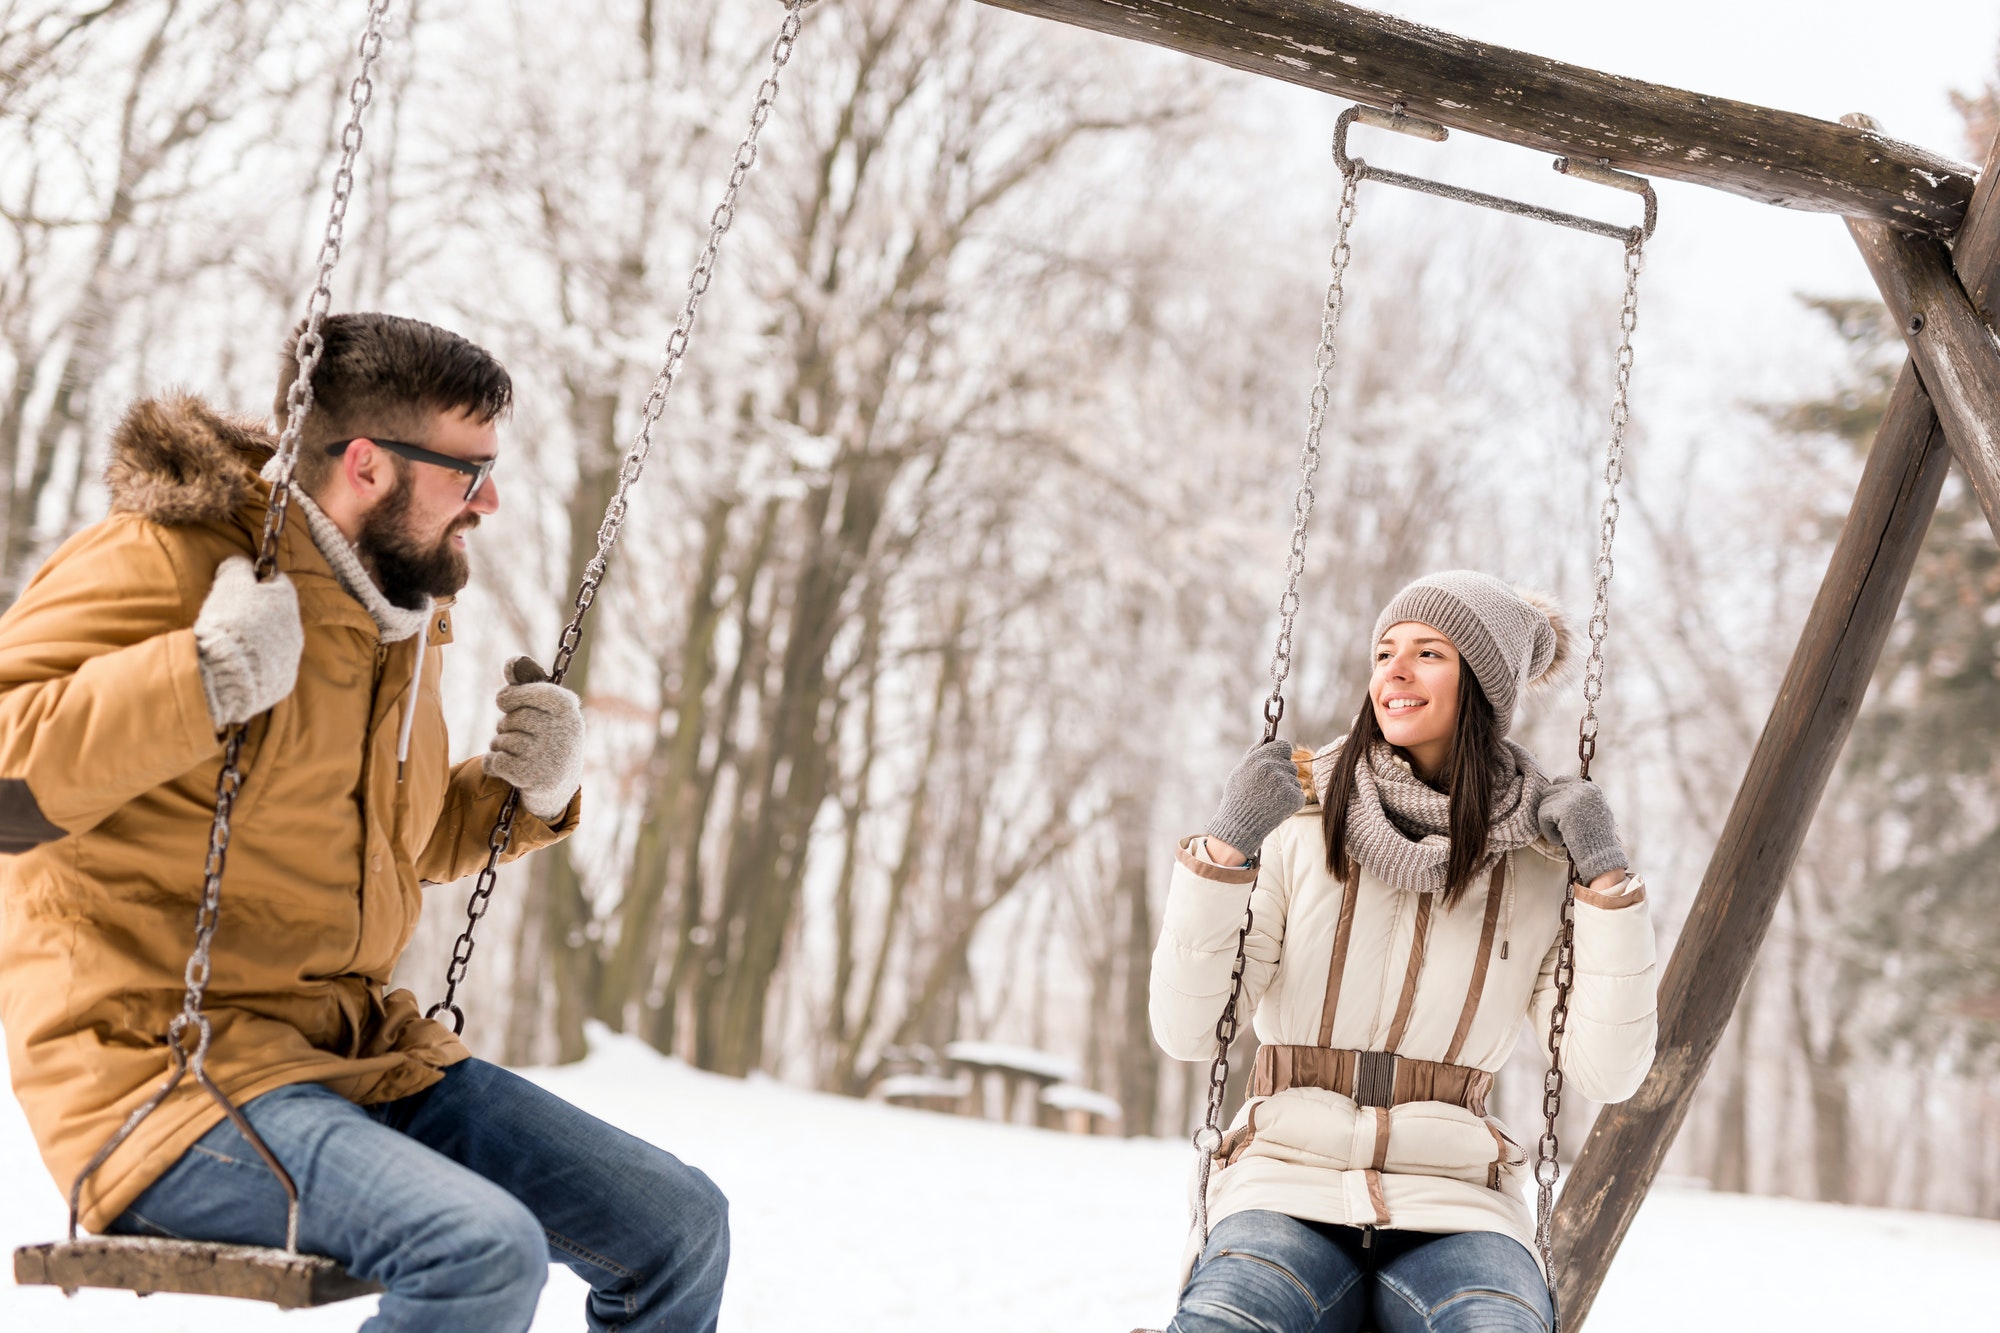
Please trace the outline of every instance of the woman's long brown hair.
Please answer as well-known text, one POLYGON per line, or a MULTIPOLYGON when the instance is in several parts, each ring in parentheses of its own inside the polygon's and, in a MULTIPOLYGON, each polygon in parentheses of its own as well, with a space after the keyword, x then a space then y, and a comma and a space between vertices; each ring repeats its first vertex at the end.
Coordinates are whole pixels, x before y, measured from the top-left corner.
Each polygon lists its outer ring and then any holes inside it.
MULTIPOLYGON (((1447 883, 1442 905, 1449 909, 1463 897, 1484 858, 1489 840, 1494 783, 1503 758, 1494 710, 1475 677, 1461 662, 1458 710, 1450 750, 1433 786, 1449 794, 1447 883)), ((1371 695, 1364 691, 1363 701, 1336 761, 1323 802, 1322 819, 1328 871, 1344 881, 1357 870, 1348 842, 1348 810, 1355 792, 1355 769, 1370 748, 1383 741, 1371 695)))

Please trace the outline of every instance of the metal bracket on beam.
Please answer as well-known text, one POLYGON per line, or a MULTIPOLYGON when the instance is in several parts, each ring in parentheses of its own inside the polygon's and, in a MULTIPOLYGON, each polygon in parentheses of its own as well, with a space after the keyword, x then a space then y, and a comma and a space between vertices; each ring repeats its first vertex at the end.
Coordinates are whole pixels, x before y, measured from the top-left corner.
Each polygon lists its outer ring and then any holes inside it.
POLYGON ((1347 132, 1356 123, 1434 142, 1445 142, 1450 132, 1442 125, 1410 114, 1398 103, 1387 112, 1363 104, 1350 107, 1337 119, 1332 151, 1336 164, 1344 177, 1369 180, 1603 236, 1631 247, 1651 238, 1657 223, 1657 200, 1651 184, 1643 178, 1613 169, 1606 163, 1595 163, 1559 156, 1552 165, 1558 173, 1641 196, 1644 202, 1644 217, 1640 226, 1624 227, 1578 215, 1374 166, 1364 159, 1348 155, 1347 132))
POLYGON ((1399 102, 1387 112, 1365 105, 1357 105, 1354 109, 1356 120, 1363 125, 1392 131, 1434 142, 1445 142, 1450 132, 1447 128, 1434 122, 1408 114, 1399 102))

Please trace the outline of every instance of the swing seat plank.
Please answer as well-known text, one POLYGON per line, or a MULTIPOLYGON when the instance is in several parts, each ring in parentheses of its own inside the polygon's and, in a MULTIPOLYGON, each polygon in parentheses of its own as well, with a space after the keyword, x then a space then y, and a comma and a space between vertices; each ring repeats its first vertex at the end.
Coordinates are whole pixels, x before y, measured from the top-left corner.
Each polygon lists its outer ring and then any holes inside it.
POLYGON ((316 1307, 382 1291, 378 1284, 352 1277, 333 1259, 272 1248, 165 1239, 113 1236, 22 1246, 14 1252, 14 1275, 18 1285, 55 1285, 70 1294, 83 1287, 129 1290, 143 1296, 158 1292, 230 1297, 268 1302, 282 1309, 316 1307))

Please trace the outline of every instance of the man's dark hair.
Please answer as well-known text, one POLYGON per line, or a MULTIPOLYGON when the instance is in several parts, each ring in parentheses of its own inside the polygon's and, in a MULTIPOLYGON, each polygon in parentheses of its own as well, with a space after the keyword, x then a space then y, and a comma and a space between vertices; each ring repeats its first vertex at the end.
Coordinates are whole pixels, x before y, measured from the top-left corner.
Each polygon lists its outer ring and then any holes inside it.
MULTIPOLYGON (((459 410, 482 424, 504 415, 512 405, 512 385, 508 373, 490 353, 459 335, 419 320, 379 313, 345 313, 326 316, 320 327, 325 349, 312 377, 314 404, 304 425, 295 477, 302 488, 315 495, 338 464, 324 452, 327 445, 352 438, 377 436, 422 445, 434 416, 459 410)), ((285 427, 287 395, 296 376, 296 346, 305 329, 303 320, 287 340, 274 410, 280 431, 285 427)))

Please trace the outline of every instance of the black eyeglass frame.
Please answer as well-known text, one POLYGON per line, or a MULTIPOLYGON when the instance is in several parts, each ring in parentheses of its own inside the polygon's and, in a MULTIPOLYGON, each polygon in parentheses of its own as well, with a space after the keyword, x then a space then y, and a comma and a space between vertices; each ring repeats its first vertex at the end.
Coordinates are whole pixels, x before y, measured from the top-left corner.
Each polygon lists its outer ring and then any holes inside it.
POLYGON ((470 503, 493 473, 497 460, 472 461, 455 457, 415 445, 370 436, 353 438, 331 444, 326 449, 327 455, 337 457, 357 440, 366 440, 373 445, 410 460, 442 467, 465 474, 472 478, 463 498, 465 502, 470 503))

